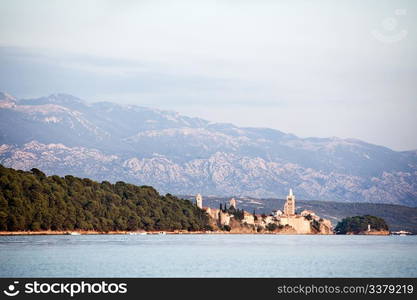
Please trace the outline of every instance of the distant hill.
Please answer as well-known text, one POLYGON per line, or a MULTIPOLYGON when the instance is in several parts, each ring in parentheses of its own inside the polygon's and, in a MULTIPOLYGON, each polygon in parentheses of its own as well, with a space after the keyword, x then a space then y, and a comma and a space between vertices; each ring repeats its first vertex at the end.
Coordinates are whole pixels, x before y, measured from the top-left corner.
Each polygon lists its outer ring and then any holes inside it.
POLYGON ((132 231, 140 229, 149 231, 156 230, 186 230, 193 231, 206 229, 209 220, 207 215, 189 201, 180 199, 170 195, 162 196, 154 188, 147 186, 137 186, 120 182, 113 184, 106 182, 98 183, 86 178, 81 179, 70 175, 64 177, 54 176, 47 176, 38 169, 34 169, 30 172, 18 171, 0 166, 0 231, 47 230, 89 230, 102 231, 127 230, 132 231))
POLYGON ((17 99, 5 93, 0 93, 0 163, 8 167, 26 170, 38 168, 50 175, 55 174, 62 175, 71 174, 96 180, 123 181, 135 184, 153 186, 161 192, 178 194, 235 195, 241 197, 267 198, 285 194, 289 188, 295 189, 299 198, 327 201, 384 203, 417 206, 417 151, 400 152, 354 139, 328 138, 300 138, 294 135, 267 128, 246 128, 224 123, 213 123, 207 120, 184 116, 174 112, 129 105, 123 106, 108 102, 88 103, 74 96, 63 94, 55 94, 34 99, 17 99))
MULTIPOLYGON (((305 209, 314 211, 321 217, 331 220, 334 226, 344 218, 359 215, 370 215, 379 217, 384 219, 388 225, 391 231, 406 230, 417 234, 417 208, 398 205, 367 203, 348 203, 334 202, 316 201, 296 200, 297 211, 300 212, 305 209)), ((238 203, 238 208, 242 208, 247 211, 251 212, 255 209, 257 213, 263 213, 268 214, 275 210, 279 209, 283 210, 285 199, 272 199, 236 198, 238 203)), ((204 197, 203 205, 211 207, 218 208, 220 203, 229 203, 230 198, 216 197, 204 197)), ((180 196, 186 199, 193 200, 194 196, 180 196)))

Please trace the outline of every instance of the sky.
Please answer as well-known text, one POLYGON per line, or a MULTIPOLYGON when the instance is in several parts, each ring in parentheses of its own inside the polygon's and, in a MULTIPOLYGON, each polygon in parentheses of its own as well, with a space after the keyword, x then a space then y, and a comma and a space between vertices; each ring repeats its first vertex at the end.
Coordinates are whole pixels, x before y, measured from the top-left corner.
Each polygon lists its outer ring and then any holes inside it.
POLYGON ((89 101, 106 101, 167 109, 217 122, 233 123, 239 126, 268 127, 305 137, 328 137, 355 138, 397 150, 417 149, 417 1, 356 0, 342 1, 323 0, 311 1, 292 0, 284 1, 226 1, 127 1, 106 0, 96 1, 64 0, 60 1, 0 0, 0 89, 19 98, 39 97, 59 92, 71 94, 89 101))

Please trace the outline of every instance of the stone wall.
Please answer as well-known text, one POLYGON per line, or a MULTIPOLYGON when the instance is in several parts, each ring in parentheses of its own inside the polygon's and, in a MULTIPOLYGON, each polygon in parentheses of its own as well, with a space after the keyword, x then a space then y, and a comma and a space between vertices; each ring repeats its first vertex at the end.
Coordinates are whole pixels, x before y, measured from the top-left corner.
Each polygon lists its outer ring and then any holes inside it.
POLYGON ((280 220, 280 224, 285 226, 286 225, 293 227, 295 231, 299 234, 308 234, 313 233, 311 228, 310 221, 301 216, 287 216, 283 217, 281 216, 280 220))

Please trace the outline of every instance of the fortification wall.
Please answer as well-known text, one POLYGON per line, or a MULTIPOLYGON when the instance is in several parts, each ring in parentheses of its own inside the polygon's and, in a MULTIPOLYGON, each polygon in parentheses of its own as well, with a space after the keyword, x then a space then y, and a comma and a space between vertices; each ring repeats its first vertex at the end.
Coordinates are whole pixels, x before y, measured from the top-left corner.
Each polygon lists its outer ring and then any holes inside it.
POLYGON ((280 220, 280 224, 285 226, 286 225, 293 227, 295 231, 299 234, 308 234, 313 233, 311 229, 310 222, 303 217, 299 216, 289 216, 287 217, 281 217, 280 220))

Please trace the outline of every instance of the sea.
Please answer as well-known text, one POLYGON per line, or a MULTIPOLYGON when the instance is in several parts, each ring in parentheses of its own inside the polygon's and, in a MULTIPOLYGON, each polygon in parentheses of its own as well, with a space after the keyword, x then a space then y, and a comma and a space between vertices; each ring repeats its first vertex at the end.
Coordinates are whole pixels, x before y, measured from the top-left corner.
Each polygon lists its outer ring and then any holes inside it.
POLYGON ((17 236, 0 236, 0 277, 417 277, 417 236, 358 236, 336 235, 255 235, 195 234, 168 235, 95 235, 17 236))

